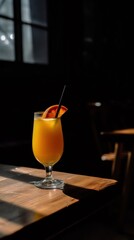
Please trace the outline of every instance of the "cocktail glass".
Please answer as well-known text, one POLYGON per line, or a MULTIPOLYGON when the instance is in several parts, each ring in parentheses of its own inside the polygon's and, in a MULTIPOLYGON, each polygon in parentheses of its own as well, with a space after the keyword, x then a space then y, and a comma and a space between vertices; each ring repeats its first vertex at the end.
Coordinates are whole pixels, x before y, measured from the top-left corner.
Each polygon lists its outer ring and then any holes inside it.
POLYGON ((61 158, 63 153, 64 147, 64 143, 63 132, 62 128, 61 117, 55 118, 43 118, 42 116, 43 112, 35 112, 34 115, 33 129, 32 138, 32 148, 35 159, 41 163, 44 167, 46 172, 46 175, 44 179, 39 181, 33 181, 34 185, 37 187, 45 189, 63 189, 64 187, 64 181, 60 179, 54 179, 52 173, 53 167, 61 158))

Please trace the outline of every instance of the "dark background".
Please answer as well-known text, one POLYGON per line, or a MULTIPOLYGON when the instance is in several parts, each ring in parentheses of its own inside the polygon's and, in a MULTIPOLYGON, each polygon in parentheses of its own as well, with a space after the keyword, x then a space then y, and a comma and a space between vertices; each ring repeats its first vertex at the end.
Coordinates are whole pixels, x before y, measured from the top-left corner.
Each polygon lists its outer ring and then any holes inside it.
POLYGON ((88 103, 92 101, 99 101, 107 105, 108 116, 107 123, 109 129, 127 127, 134 127, 134 96, 133 92, 132 47, 131 32, 132 28, 131 15, 131 7, 128 3, 124 3, 120 1, 99 1, 95 0, 73 1, 51 1, 49 8, 50 40, 50 62, 49 66, 27 64, 6 62, 0 62, 0 73, 1 73, 0 86, 0 162, 6 162, 12 164, 35 166, 41 167, 33 157, 31 145, 32 134, 33 112, 36 110, 42 110, 51 105, 58 103, 64 84, 68 85, 63 99, 63 104, 67 106, 69 110, 63 117, 62 121, 63 125, 65 144, 65 148, 63 156, 60 162, 55 165, 55 170, 63 170, 72 172, 76 172, 99 175, 103 170, 105 174, 111 168, 110 163, 104 167, 98 156, 91 129, 88 103))

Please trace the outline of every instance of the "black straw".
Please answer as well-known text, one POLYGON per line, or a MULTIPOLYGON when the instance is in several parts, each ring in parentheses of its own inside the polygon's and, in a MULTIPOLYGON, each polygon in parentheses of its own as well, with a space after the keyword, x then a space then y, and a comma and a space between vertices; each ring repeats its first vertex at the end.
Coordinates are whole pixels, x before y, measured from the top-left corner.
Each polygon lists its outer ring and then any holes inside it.
POLYGON ((55 118, 57 118, 60 110, 62 100, 66 86, 67 85, 64 85, 61 96, 59 102, 58 108, 56 112, 55 118))

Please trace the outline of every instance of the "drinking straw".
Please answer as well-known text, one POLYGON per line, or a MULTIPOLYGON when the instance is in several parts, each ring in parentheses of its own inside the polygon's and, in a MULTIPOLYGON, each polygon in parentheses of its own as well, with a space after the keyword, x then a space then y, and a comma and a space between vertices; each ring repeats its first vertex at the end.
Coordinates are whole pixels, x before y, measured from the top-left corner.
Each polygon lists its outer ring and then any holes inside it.
POLYGON ((61 96, 59 101, 58 108, 56 112, 55 118, 59 117, 58 116, 58 114, 60 110, 62 100, 66 86, 67 85, 64 85, 61 96))

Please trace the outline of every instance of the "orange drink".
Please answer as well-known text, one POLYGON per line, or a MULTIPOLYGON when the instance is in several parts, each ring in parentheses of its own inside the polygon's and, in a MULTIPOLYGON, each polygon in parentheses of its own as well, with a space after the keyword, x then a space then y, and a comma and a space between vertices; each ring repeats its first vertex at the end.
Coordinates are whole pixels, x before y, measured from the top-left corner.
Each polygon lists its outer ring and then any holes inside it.
POLYGON ((40 188, 47 189, 63 189, 64 187, 64 181, 61 179, 57 179, 53 178, 53 174, 52 173, 54 164, 58 162, 60 159, 63 153, 64 147, 64 140, 62 128, 61 119, 62 115, 69 109, 63 105, 59 105, 57 104, 49 107, 43 112, 42 111, 34 113, 33 125, 32 140, 32 148, 35 159, 43 165, 45 169, 46 175, 44 179, 37 181, 32 181, 32 183, 36 186, 40 188))
POLYGON ((61 118, 43 118, 42 115, 43 114, 42 112, 38 112, 34 114, 33 132, 32 141, 32 147, 35 158, 43 165, 46 167, 49 166, 53 166, 55 163, 59 161, 63 153, 64 145, 63 134, 62 129, 61 118))

